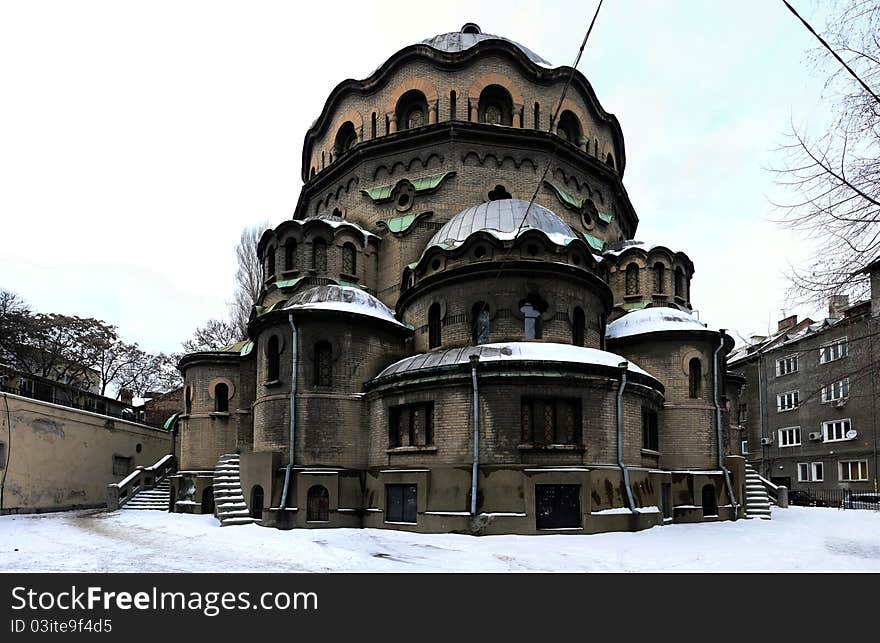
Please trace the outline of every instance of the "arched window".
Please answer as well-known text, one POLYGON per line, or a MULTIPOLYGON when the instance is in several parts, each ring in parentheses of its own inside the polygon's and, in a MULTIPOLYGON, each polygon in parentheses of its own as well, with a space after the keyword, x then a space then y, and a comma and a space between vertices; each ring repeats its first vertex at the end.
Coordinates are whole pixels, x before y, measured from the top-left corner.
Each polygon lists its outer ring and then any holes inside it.
POLYGON ((428 339, 429 349, 433 349, 441 345, 441 308, 439 303, 435 302, 429 307, 428 314, 428 339))
POLYGON ((306 518, 307 522, 329 522, 329 494, 327 489, 322 485, 314 485, 307 491, 307 514, 306 518))
POLYGON ((373 112, 371 118, 371 138, 375 138, 377 135, 377 116, 376 112, 373 112))
POLYGON ((572 343, 576 346, 585 346, 585 314, 582 308, 578 306, 573 310, 572 329, 572 343))
POLYGON ((457 104, 457 95, 454 90, 450 92, 450 120, 456 120, 457 104))
POLYGON ((185 391, 185 414, 191 414, 192 410, 192 390, 191 386, 186 386, 185 391))
POLYGON ((539 295, 533 294, 520 303, 520 311, 523 315, 524 335, 524 339, 542 339, 542 323, 541 316, 543 312, 547 310, 547 303, 541 299, 539 295))
POLYGON ((674 274, 674 296, 684 298, 684 274, 681 268, 677 267, 674 274))
POLYGON ((594 151, 594 155, 597 159, 599 156, 599 144, 598 139, 594 139, 594 145, 593 147, 594 151))
POLYGON ((296 269, 296 249, 297 245, 295 239, 290 238, 285 242, 284 251, 284 270, 288 271, 296 269))
POLYGON ((354 124, 350 121, 346 121, 338 130, 335 141, 334 150, 336 157, 340 157, 354 147, 358 139, 354 124))
POLYGON ((218 383, 214 389, 215 412, 228 412, 229 408, 229 388, 227 384, 223 383, 218 383))
POLYGON ((501 185, 496 185, 494 189, 488 193, 488 197, 489 201, 499 200, 504 199, 511 199, 512 197, 510 193, 506 190, 505 186, 501 185))
POLYGON ((579 119, 569 110, 564 110, 560 116, 557 128, 557 135, 566 140, 574 145, 579 145, 582 137, 582 130, 579 119))
POLYGON ((266 378, 267 382, 273 382, 278 380, 280 376, 280 361, 279 340, 277 335, 272 335, 268 340, 266 348, 266 378))
POLYGON ((488 85, 480 94, 478 109, 478 116, 479 122, 487 124, 510 126, 512 124, 513 102, 509 92, 500 85, 488 85))
POLYGON ((694 357, 689 362, 689 398, 702 398, 702 365, 700 359, 694 357))
POLYGON ((414 129, 428 124, 428 104, 424 94, 417 90, 410 90, 403 95, 399 100, 395 111, 398 130, 414 129))
POLYGON ((540 128, 540 107, 538 102, 534 102, 534 129, 539 130, 540 128))
POLYGON ((665 293, 665 265, 659 262, 654 265, 654 293, 665 293))
POLYGON ((342 250, 342 272, 346 275, 355 277, 357 268, 356 249, 353 243, 348 242, 343 245, 342 250))
POLYGON ((627 266, 625 275, 626 287, 625 291, 627 295, 635 295, 639 293, 639 267, 634 263, 632 263, 627 266))
POLYGON ((264 502, 264 492, 262 486, 258 485, 255 485, 252 490, 251 497, 250 509, 249 513, 251 518, 258 520, 262 518, 262 514, 264 502))
POLYGON ((327 244, 323 239, 317 238, 313 240, 312 257, 312 263, 313 269, 319 272, 327 272, 327 244))
POLYGON ((490 339, 490 313, 488 305, 484 302, 477 302, 472 307, 471 315, 472 327, 472 344, 479 345, 489 343, 490 339))
POLYGON ((608 153, 606 157, 606 164, 613 169, 615 168, 615 165, 613 157, 611 153, 608 153))
POLYGON ((315 356, 314 360, 315 374, 315 386, 332 386, 332 348, 329 342, 321 341, 315 345, 315 356))
POLYGON ((276 252, 274 247, 270 247, 267 252, 266 261, 266 272, 267 278, 271 278, 275 276, 276 260, 276 252))
POLYGON ((702 489, 702 504, 704 517, 709 516, 717 516, 717 511, 716 490, 715 485, 710 483, 703 486, 702 489))

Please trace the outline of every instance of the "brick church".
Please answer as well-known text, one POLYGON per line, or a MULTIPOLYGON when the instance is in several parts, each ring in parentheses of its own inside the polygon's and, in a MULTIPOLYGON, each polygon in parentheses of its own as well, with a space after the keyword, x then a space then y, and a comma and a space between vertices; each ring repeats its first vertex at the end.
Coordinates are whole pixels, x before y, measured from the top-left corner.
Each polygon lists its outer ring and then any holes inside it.
POLYGON ((724 331, 710 329, 692 315, 691 288, 694 266, 683 251, 635 240, 639 219, 622 183, 627 161, 621 125, 602 106, 587 79, 577 71, 554 120, 571 68, 554 66, 526 47, 470 24, 397 51, 365 80, 344 80, 333 90, 302 144, 302 189, 293 218, 264 233, 257 248, 264 270, 264 286, 249 323, 248 339, 219 351, 188 354, 179 362, 186 381, 176 443, 179 470, 173 479, 172 506, 176 512, 216 513, 224 524, 256 523, 277 528, 375 527, 428 532, 505 533, 589 533, 742 517, 747 514, 745 460, 731 453, 729 408, 737 408, 742 379, 726 375, 726 357, 734 343, 724 331))

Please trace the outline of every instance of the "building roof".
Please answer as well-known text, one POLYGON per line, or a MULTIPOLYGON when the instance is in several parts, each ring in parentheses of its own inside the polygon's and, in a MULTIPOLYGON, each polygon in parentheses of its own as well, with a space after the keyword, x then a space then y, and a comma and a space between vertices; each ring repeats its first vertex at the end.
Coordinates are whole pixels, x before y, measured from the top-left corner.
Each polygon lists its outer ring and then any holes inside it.
POLYGON ((450 249, 460 246, 473 234, 480 231, 485 232, 500 240, 511 240, 529 230, 539 230, 553 243, 564 246, 579 238, 576 232, 554 213, 545 207, 533 203, 529 209, 529 201, 517 199, 501 199, 482 203, 468 208, 451 218, 431 239, 426 246, 425 251, 435 246, 450 249))
MULTIPOLYGON (((554 362, 574 364, 586 364, 614 368, 627 361, 624 357, 605 351, 565 344, 538 342, 507 342, 449 349, 421 354, 405 358, 385 368, 375 379, 397 374, 433 368, 467 364, 472 355, 478 355, 481 362, 513 361, 534 362, 554 362)), ((629 361, 629 371, 654 379, 653 376, 629 361)))
POLYGON ((393 324, 400 327, 406 326, 397 320, 393 311, 380 301, 365 291, 355 287, 334 285, 322 285, 304 291, 293 296, 283 307, 287 310, 318 310, 346 312, 376 318, 393 324))
POLYGON ((694 316, 684 311, 668 307, 652 307, 639 310, 635 310, 612 322, 606 327, 606 339, 617 339, 650 333, 674 331, 706 331, 710 330, 694 316))
POLYGON ((552 64, 534 52, 522 45, 508 38, 490 34, 482 33, 479 27, 473 23, 466 23, 460 31, 441 34, 425 39, 422 43, 440 51, 454 53, 466 50, 486 40, 501 40, 513 44, 518 48, 533 62, 544 67, 553 68, 552 64))

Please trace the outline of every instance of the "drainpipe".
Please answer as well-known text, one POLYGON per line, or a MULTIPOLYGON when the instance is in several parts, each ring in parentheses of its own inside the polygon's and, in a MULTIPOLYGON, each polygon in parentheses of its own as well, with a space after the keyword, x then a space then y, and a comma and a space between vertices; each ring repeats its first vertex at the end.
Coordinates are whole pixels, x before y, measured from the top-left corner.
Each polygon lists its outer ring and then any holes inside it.
POLYGON ((285 469, 284 485, 279 509, 284 510, 287 505, 287 497, 294 460, 295 434, 295 420, 296 404, 295 400, 297 384, 298 340, 298 332, 293 317, 293 312, 289 312, 289 319, 292 340, 291 343, 292 361, 289 415, 289 462, 285 469))
POLYGON ((733 512, 733 520, 737 520, 737 509, 738 505, 730 478, 729 472, 724 465, 723 458, 722 414, 719 399, 719 354, 724 346, 725 329, 720 329, 719 344, 713 354, 713 397, 715 409, 718 466, 723 472, 726 487, 733 512))
POLYGON ((637 514, 630 484, 628 470, 624 462, 623 447, 623 396, 627 381, 627 374, 628 364, 625 360, 618 365, 621 373, 620 378, 620 384, 618 388, 616 404, 617 451, 618 465, 622 472, 627 497, 627 501, 629 508, 633 515, 637 514))
POLYGON ((470 512, 472 516, 476 516, 477 497, 477 481, 479 457, 479 397, 477 371, 478 362, 480 358, 478 354, 472 354, 470 357, 473 398, 473 424, 474 428, 473 441, 473 458, 472 471, 470 512))

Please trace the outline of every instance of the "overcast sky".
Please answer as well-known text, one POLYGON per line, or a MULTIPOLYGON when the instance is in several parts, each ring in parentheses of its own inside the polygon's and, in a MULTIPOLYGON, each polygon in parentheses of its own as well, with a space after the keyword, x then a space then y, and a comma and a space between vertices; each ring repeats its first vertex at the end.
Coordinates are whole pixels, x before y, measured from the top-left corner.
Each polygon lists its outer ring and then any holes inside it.
MULTIPOLYGON (((572 63, 596 2, 447 1, 427 5, 377 2, 76 1, 3 1, 0 12, 0 287, 18 292, 37 310, 98 317, 118 326, 123 336, 153 351, 172 351, 209 317, 225 317, 233 286, 234 250, 241 228, 266 219, 274 225, 291 216, 301 187, 300 164, 302 138, 334 86, 347 77, 364 78, 398 49, 473 20, 486 32, 515 39, 558 66, 572 63)), ((607 0, 578 69, 591 81, 604 108, 619 117, 628 151, 625 184, 641 220, 637 237, 686 251, 696 265, 692 299, 704 321, 742 335, 765 332, 784 306, 786 266, 809 255, 804 244, 772 222, 771 198, 781 195, 766 167, 779 162, 775 152, 791 122, 813 127, 827 117, 819 101, 824 78, 806 63, 806 51, 816 43, 779 1, 607 0)), ((822 7, 807 0, 794 4, 820 27, 822 7)))

